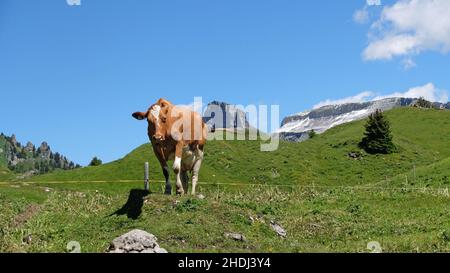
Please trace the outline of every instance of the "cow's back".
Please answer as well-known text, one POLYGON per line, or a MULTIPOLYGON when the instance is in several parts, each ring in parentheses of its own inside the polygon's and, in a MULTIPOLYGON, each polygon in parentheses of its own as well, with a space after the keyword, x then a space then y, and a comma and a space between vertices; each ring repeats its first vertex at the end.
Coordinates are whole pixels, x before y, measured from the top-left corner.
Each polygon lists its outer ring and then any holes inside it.
POLYGON ((184 107, 172 106, 168 113, 170 116, 167 123, 168 127, 168 132, 173 138, 175 133, 179 136, 177 137, 182 136, 182 139, 177 141, 183 141, 187 145, 198 145, 203 151, 203 146, 205 145, 207 136, 207 127, 202 118, 201 115, 196 112, 184 107))

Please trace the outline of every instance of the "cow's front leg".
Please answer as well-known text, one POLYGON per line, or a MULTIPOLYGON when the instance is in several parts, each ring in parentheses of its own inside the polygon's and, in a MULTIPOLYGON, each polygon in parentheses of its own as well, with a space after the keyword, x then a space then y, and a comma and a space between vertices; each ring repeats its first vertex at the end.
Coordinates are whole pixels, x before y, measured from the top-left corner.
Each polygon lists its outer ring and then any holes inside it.
POLYGON ((181 179, 181 164, 182 152, 183 144, 184 143, 180 142, 176 144, 175 158, 173 166, 173 169, 176 175, 176 180, 177 194, 182 195, 184 194, 184 191, 181 179))
POLYGON ((170 181, 170 177, 169 168, 167 164, 165 164, 165 166, 163 168, 163 172, 165 179, 165 193, 166 195, 170 195, 172 194, 172 190, 170 181))
POLYGON ((165 180, 166 185, 165 186, 165 194, 170 195, 171 193, 170 174, 170 170, 168 166, 167 162, 164 157, 163 151, 158 146, 154 145, 153 144, 153 149, 156 155, 162 169, 165 180))

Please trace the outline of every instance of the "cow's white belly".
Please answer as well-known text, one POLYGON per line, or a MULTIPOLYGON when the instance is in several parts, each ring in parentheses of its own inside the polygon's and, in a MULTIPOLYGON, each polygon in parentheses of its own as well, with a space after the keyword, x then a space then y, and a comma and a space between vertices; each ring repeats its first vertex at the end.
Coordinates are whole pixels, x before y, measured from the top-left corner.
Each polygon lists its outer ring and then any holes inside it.
POLYGON ((173 153, 169 155, 168 159, 170 160, 174 160, 174 169, 177 168, 181 167, 182 172, 183 171, 190 171, 192 170, 194 165, 198 160, 202 160, 203 158, 203 151, 197 149, 193 151, 188 147, 190 146, 184 146, 182 154, 182 158, 180 159, 175 158, 175 154, 173 153))

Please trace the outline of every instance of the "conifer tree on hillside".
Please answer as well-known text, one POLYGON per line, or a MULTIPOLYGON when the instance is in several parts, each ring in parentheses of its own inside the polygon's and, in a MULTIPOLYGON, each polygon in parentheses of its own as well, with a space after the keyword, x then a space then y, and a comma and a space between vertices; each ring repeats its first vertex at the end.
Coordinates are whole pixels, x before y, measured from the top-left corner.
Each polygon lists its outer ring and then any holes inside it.
POLYGON ((417 100, 416 105, 417 107, 424 108, 432 108, 433 106, 431 102, 426 100, 424 97, 421 97, 417 100))
POLYGON ((102 165, 102 160, 98 159, 100 158, 94 157, 91 161, 89 165, 90 166, 98 166, 102 165))
POLYGON ((366 124, 365 127, 366 130, 364 134, 365 135, 359 145, 363 149, 367 152, 373 154, 389 154, 395 152, 396 148, 392 141, 392 137, 390 128, 390 124, 383 114, 381 110, 376 110, 376 112, 370 115, 366 124))

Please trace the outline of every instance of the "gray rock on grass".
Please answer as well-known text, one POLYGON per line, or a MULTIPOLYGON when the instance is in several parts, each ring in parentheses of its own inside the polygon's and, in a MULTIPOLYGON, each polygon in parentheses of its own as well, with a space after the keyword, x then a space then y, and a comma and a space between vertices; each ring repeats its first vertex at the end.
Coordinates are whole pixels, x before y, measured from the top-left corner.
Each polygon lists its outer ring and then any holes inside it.
POLYGON ((287 236, 287 233, 283 227, 277 223, 273 221, 271 221, 270 224, 271 228, 281 237, 283 237, 283 238, 287 236))
POLYGON ((237 233, 224 233, 225 237, 232 239, 236 241, 246 241, 246 239, 244 235, 237 233))
POLYGON ((135 229, 113 240, 107 253, 168 253, 165 249, 160 247, 157 242, 157 238, 153 234, 137 229, 135 229))

